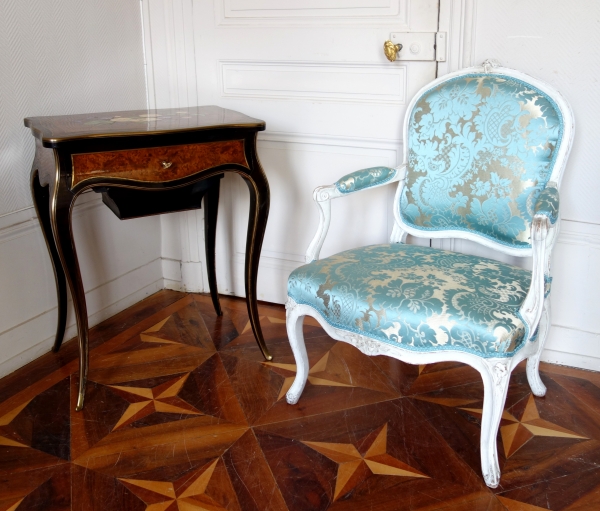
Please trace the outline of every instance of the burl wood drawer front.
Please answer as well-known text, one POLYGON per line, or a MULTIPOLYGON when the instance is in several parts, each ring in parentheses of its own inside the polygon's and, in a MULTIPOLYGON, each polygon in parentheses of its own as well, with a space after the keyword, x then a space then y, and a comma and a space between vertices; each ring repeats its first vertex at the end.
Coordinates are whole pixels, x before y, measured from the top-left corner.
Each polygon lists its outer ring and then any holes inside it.
POLYGON ((214 142, 150 148, 121 151, 78 154, 72 155, 73 171, 72 186, 87 179, 98 177, 113 177, 138 181, 155 182, 164 182, 180 179, 198 172, 224 164, 238 164, 248 167, 244 151, 244 140, 234 140, 232 141, 214 142))

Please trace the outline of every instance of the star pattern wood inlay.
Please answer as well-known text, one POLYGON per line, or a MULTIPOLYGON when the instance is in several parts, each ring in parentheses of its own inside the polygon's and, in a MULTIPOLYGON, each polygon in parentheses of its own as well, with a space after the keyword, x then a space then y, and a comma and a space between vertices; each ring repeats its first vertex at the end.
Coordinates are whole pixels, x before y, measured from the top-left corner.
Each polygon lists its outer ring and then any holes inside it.
POLYGON ((110 387, 130 402, 130 405, 114 427, 113 431, 126 426, 154 413, 169 413, 185 415, 201 415, 201 412, 177 396, 189 376, 189 372, 155 387, 151 388, 120 386, 111 385, 110 387))
POLYGON ((160 331, 163 327, 171 318, 171 315, 163 320, 146 330, 140 335, 140 339, 144 342, 160 344, 165 344, 163 343, 172 344, 178 343, 175 341, 157 337, 150 334, 153 334, 160 331))
MULTIPOLYGON (((330 354, 329 351, 319 359, 314 365, 310 367, 309 372, 308 381, 313 385, 320 386, 343 387, 354 387, 354 385, 339 380, 343 379, 336 374, 330 374, 327 370, 327 366, 330 354)), ((271 362, 263 362, 263 365, 273 368, 277 372, 285 377, 285 379, 279 393, 277 400, 281 400, 285 395, 293 383, 296 374, 297 368, 295 364, 287 364, 271 362)))
POLYGON ((84 510, 121 511, 269 511, 384 510, 430 511, 434 509, 587 511, 600 508, 600 374, 542 363, 542 378, 549 391, 544 399, 532 397, 523 363, 514 370, 498 437, 501 480, 498 489, 487 488, 482 480, 479 448, 483 391, 480 374, 464 364, 448 363, 411 366, 387 357, 368 357, 351 345, 331 339, 312 318, 305 319, 304 328, 310 373, 308 383, 298 404, 289 406, 284 395, 295 376, 294 358, 286 335, 284 307, 260 303, 260 322, 274 360, 267 364, 254 340, 244 300, 222 296, 223 317, 216 317, 210 296, 161 291, 90 331, 90 365, 85 408, 74 412, 78 391, 77 342, 67 342, 58 354, 50 353, 0 381, 0 511, 84 510))
MULTIPOLYGON (((509 458, 533 438, 537 436, 548 437, 578 439, 583 440, 587 438, 551 422, 541 419, 535 401, 534 396, 530 395, 525 408, 519 420, 506 410, 504 410, 502 417, 504 425, 501 425, 500 432, 506 457, 509 458)), ((468 408, 460 408, 481 418, 482 413, 482 409, 468 408)))
POLYGON ((363 455, 354 444, 346 443, 315 442, 305 441, 303 443, 330 459, 338 464, 334 500, 348 493, 368 478, 371 474, 412 478, 428 478, 428 476, 388 454, 387 449, 387 435, 388 427, 387 423, 368 435, 365 443, 369 443, 370 437, 374 437, 363 455))
POLYGON ((212 477, 219 459, 215 459, 193 474, 186 474, 176 481, 172 482, 126 479, 118 479, 123 483, 147 505, 146 511, 228 511, 206 493, 207 488, 212 477))
POLYGON ((10 425, 14 418, 18 416, 21 411, 28 405, 30 401, 28 401, 11 410, 2 416, 0 418, 0 446, 28 447, 27 443, 10 427, 10 425))

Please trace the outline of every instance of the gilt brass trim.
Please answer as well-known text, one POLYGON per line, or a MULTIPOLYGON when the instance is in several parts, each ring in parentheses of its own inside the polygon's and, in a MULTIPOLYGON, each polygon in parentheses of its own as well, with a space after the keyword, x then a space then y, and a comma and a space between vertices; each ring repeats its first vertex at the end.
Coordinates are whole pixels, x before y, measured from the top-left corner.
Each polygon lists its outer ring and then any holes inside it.
POLYGON ((35 138, 40 140, 45 147, 50 148, 54 148, 56 144, 72 141, 91 139, 137 137, 183 133, 217 130, 243 129, 264 131, 266 127, 265 122, 250 124, 234 124, 200 127, 196 127, 176 129, 169 129, 152 131, 103 133, 98 133, 60 137, 45 137, 39 129, 32 127, 26 122, 25 126, 30 128, 35 138))

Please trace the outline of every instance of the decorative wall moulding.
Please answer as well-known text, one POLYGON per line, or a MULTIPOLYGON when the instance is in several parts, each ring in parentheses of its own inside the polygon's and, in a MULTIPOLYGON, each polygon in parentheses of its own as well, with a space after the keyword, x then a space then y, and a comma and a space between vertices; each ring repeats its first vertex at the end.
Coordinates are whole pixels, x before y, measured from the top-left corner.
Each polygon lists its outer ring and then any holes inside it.
POLYGON ((321 146, 327 146, 387 150, 391 150, 395 152, 400 151, 402 146, 403 141, 399 139, 390 139, 355 137, 306 133, 302 133, 271 131, 260 132, 258 139, 258 143, 265 142, 274 142, 290 144, 305 144, 321 146))
POLYGON ((561 222, 561 231, 558 238, 557 243, 562 243, 568 245, 577 245, 588 246, 596 250, 600 250, 600 225, 596 224, 563 219, 561 222))
MULTIPOLYGON (((265 250, 260 259, 260 266, 262 267, 280 270, 290 273, 303 264, 303 254, 283 254, 267 250, 265 250)), ((237 264, 242 264, 245 257, 245 252, 235 251, 234 262, 237 264)))
POLYGON ((308 24, 312 25, 335 24, 373 24, 392 23, 400 29, 408 27, 409 0, 288 0, 284 2, 280 0, 216 0, 217 23, 221 25, 258 24, 308 24))
POLYGON ((377 64, 359 63, 352 64, 309 62, 230 61, 219 61, 220 77, 223 97, 253 97, 273 99, 286 99, 380 103, 401 105, 406 103, 406 93, 407 71, 406 66, 389 66, 377 64))
MULTIPOLYGON (((33 206, 15 212, 0 216, 0 244, 22 236, 40 231, 40 226, 33 206)), ((76 204, 73 210, 73 218, 77 217, 89 210, 103 207, 100 195, 94 194, 84 193, 76 204)))

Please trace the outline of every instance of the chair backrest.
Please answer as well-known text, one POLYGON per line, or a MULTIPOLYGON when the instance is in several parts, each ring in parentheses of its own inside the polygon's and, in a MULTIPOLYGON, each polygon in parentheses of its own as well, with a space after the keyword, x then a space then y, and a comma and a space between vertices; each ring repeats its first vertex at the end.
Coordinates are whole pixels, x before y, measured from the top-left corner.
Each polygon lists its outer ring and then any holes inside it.
POLYGON ((408 107, 405 122, 404 156, 407 167, 406 179, 398 196, 399 220, 402 228, 412 234, 423 237, 452 237, 472 239, 514 255, 531 255, 530 228, 537 196, 550 180, 559 184, 571 144, 574 125, 570 108, 560 94, 548 86, 522 73, 508 69, 486 65, 485 71, 482 67, 468 69, 442 77, 419 91, 408 107))

